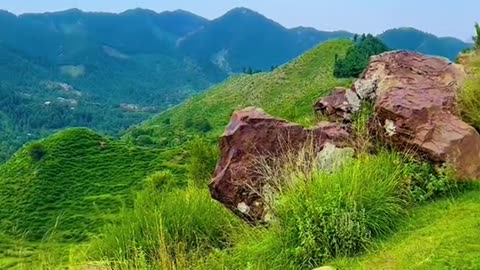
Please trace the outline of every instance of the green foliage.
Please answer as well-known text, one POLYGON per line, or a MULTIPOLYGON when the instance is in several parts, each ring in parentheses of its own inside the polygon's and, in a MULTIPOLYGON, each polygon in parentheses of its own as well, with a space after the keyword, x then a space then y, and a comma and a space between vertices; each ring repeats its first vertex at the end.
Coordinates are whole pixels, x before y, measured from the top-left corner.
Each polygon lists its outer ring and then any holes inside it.
POLYGON ((474 45, 475 49, 480 49, 480 26, 477 21, 475 24, 475 32, 477 34, 473 37, 474 45))
POLYGON ((312 104, 319 98, 325 95, 336 86, 346 86, 350 85, 350 80, 338 80, 333 77, 334 54, 343 55, 353 43, 345 40, 328 42, 319 46, 290 64, 276 69, 270 73, 264 73, 247 76, 239 76, 233 77, 226 82, 214 87, 207 92, 197 96, 177 107, 159 115, 141 125, 131 129, 125 136, 129 141, 135 142, 138 136, 147 134, 156 139, 156 144, 160 147, 185 147, 185 143, 193 139, 198 135, 204 135, 203 131, 193 127, 195 119, 206 119, 213 129, 207 134, 212 142, 221 135, 230 118, 232 111, 250 106, 260 107, 270 114, 292 121, 307 125, 313 125, 317 122, 315 116, 312 112, 312 104), (166 119, 169 119, 169 123, 165 124, 166 119))
POLYGON ((113 269, 146 269, 150 268, 163 269, 191 269, 192 265, 189 260, 198 259, 214 250, 226 247, 228 237, 236 227, 240 229, 241 222, 229 211, 213 201, 206 189, 191 187, 185 190, 179 190, 161 194, 152 193, 144 191, 137 194, 133 210, 125 210, 120 213, 120 217, 117 223, 105 227, 102 237, 98 238, 89 249, 92 260, 101 261, 113 269))
POLYGON ((401 187, 402 177, 401 168, 402 164, 400 158, 394 155, 383 153, 375 157, 363 156, 332 174, 317 172, 306 179, 301 179, 292 189, 287 191, 280 200, 276 208, 280 228, 275 236, 280 238, 283 247, 284 265, 289 265, 293 268, 301 269, 318 266, 334 257, 355 255, 364 252, 373 239, 384 236, 392 232, 405 216, 407 203, 403 200, 401 187))
POLYGON ((156 172, 146 178, 145 182, 147 187, 149 191, 153 191, 162 192, 169 191, 173 190, 178 187, 178 183, 174 176, 172 172, 168 170, 163 170, 165 171, 156 172))
POLYGON ((363 35, 355 42, 355 46, 351 47, 346 54, 345 58, 340 58, 336 57, 335 61, 334 76, 341 78, 358 77, 368 65, 370 56, 379 54, 389 50, 387 46, 383 44, 381 40, 369 34, 368 36, 363 35))
POLYGON ((0 229, 11 236, 24 236, 29 240, 38 240, 53 235, 61 241, 72 241, 83 240, 93 233, 131 200, 130 193, 150 173, 161 170, 164 166, 160 161, 156 161, 162 154, 157 150, 130 146, 104 137, 85 129, 73 129, 64 131, 34 144, 41 148, 29 146, 22 150, 4 165, 0 166, 0 229), (34 153, 48 152, 42 158, 42 162, 36 162, 38 153, 32 160, 32 149, 38 149, 34 153))
POLYGON ((459 102, 459 107, 461 111, 464 120, 472 125, 480 131, 480 56, 477 51, 472 53, 466 54, 463 58, 464 64, 468 72, 467 78, 464 84, 463 89, 461 89, 458 96, 459 102))
POLYGON ((155 144, 154 140, 150 136, 146 135, 141 135, 136 138, 136 144, 140 146, 150 146, 155 144))
POLYGON ((212 127, 209 121, 205 118, 187 118, 185 121, 184 125, 185 129, 191 129, 200 132, 204 133, 208 132, 212 130, 212 127))
POLYGON ((44 147, 41 143, 33 143, 35 144, 31 144, 29 150, 31 158, 35 161, 39 161, 43 159, 47 153, 44 147))
POLYGON ((195 186, 200 187, 205 187, 208 183, 215 168, 219 155, 218 147, 214 146, 203 138, 199 137, 189 143, 189 153, 190 155, 188 167, 188 174, 189 178, 195 186))
POLYGON ((441 168, 435 169, 434 165, 426 162, 412 160, 411 162, 406 163, 403 169, 407 178, 406 184, 410 194, 410 198, 416 202, 419 203, 439 197, 451 196, 460 190, 464 185, 460 186, 457 182, 452 171, 447 168, 441 168))

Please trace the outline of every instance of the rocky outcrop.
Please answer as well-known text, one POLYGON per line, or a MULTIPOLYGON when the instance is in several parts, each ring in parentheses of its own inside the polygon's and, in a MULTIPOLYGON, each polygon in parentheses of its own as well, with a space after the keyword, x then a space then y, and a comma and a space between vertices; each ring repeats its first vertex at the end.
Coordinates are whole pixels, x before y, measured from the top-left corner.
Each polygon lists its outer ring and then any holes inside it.
POLYGON ((349 135, 342 125, 338 124, 324 123, 313 129, 306 129, 296 124, 269 116, 259 109, 251 107, 246 109, 234 112, 231 121, 220 140, 221 158, 214 173, 213 180, 210 185, 211 196, 242 217, 255 222, 263 219, 266 207, 261 195, 265 184, 258 169, 258 160, 262 157, 277 157, 284 153, 297 150, 310 142, 319 151, 328 143, 339 146, 344 144, 349 135))
POLYGON ((327 116, 330 120, 338 122, 344 122, 348 123, 351 122, 352 115, 359 110, 361 101, 357 94, 353 90, 345 88, 336 88, 332 94, 318 101, 314 106, 314 110, 319 114, 327 116))
POLYGON ((375 102, 375 116, 372 130, 378 138, 387 143, 401 149, 405 149, 438 163, 446 163, 456 170, 458 177, 465 180, 480 179, 480 136, 474 128, 462 121, 458 114, 456 99, 457 93, 464 81, 465 73, 461 67, 441 58, 431 57, 404 51, 396 51, 373 57, 368 67, 359 80, 354 83, 353 89, 363 100, 371 100, 375 102))

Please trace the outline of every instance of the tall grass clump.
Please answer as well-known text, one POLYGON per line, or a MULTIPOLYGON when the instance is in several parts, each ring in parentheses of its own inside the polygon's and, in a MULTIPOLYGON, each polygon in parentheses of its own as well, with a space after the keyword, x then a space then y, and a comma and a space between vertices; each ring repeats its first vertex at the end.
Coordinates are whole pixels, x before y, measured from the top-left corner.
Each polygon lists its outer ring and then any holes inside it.
POLYGON ((218 159, 219 153, 218 147, 213 144, 208 142, 205 138, 197 137, 191 141, 188 148, 190 156, 189 158, 189 162, 187 167, 189 179, 190 179, 192 184, 198 187, 206 187, 213 171, 214 171, 218 159))
POLYGON ((466 63, 465 63, 469 74, 463 88, 459 93, 459 106, 463 117, 466 121, 474 126, 478 131, 480 128, 480 56, 477 51, 467 56, 466 63))
POLYGON ((351 256, 363 253, 374 239, 388 235, 403 221, 407 213, 408 200, 405 199, 406 192, 403 188, 402 158, 395 154, 383 152, 375 156, 362 155, 353 160, 348 161, 340 168, 331 173, 311 167, 310 171, 305 171, 306 163, 298 161, 299 167, 289 162, 280 173, 293 180, 284 187, 273 204, 274 218, 270 227, 251 232, 249 238, 244 234, 233 252, 235 260, 233 268, 254 267, 250 269, 280 268, 285 269, 308 269, 322 264, 336 257, 351 256))
POLYGON ((113 269, 186 269, 197 258, 202 256, 215 249, 221 249, 228 245, 227 239, 233 228, 239 226, 240 221, 220 205, 213 201, 206 189, 200 189, 192 186, 184 190, 177 190, 161 194, 153 193, 148 190, 138 193, 133 210, 126 210, 122 212, 117 223, 109 225, 104 229, 103 236, 94 241, 90 249, 92 261, 102 261, 113 269))

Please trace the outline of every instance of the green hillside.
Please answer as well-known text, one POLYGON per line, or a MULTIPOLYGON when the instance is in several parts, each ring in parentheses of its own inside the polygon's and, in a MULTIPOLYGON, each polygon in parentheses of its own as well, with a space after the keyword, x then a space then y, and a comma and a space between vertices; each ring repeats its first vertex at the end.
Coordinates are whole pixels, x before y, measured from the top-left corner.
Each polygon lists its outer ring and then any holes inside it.
POLYGON ((347 40, 340 40, 325 43, 307 53, 291 63, 272 72, 252 75, 236 76, 202 94, 198 95, 179 106, 159 115, 148 121, 131 129, 125 136, 131 142, 138 143, 140 137, 148 136, 151 142, 158 147, 173 147, 178 146, 196 135, 206 135, 217 139, 228 122, 233 111, 249 106, 256 106, 262 108, 270 114, 307 125, 312 124, 316 121, 312 106, 318 98, 327 94, 336 86, 349 85, 350 80, 339 80, 333 77, 333 66, 335 59, 335 54, 343 55, 353 43, 347 40), (198 128, 206 124, 213 128, 205 130, 198 128))
POLYGON ((28 239, 40 239, 51 233, 57 234, 59 239, 70 240, 84 239, 97 228, 103 219, 107 219, 122 206, 133 188, 150 173, 167 168, 179 175, 186 175, 182 166, 188 158, 185 142, 204 133, 193 128, 185 128, 185 122, 193 115, 197 116, 192 120, 203 119, 211 123, 213 129, 209 134, 215 139, 228 121, 232 110, 251 105, 263 107, 270 113, 293 120, 298 120, 307 124, 315 121, 311 106, 318 97, 325 94, 335 86, 344 82, 335 80, 332 74, 334 53, 343 54, 352 44, 348 41, 338 41, 327 43, 310 52, 293 63, 272 73, 237 77, 186 103, 161 115, 142 126, 134 129, 128 136, 132 141, 139 142, 145 132, 152 132, 150 139, 155 142, 169 142, 160 149, 148 147, 133 146, 126 142, 118 142, 85 129, 76 129, 63 131, 24 148, 5 164, 0 167, 0 227, 3 231, 17 235, 26 235, 28 239), (40 151, 39 158, 34 151, 40 151), (166 146, 174 150, 167 150, 166 146))
POLYGON ((135 147, 104 137, 86 129, 71 129, 56 134, 24 148, 5 164, 0 167, 0 229, 9 235, 38 240, 52 235, 61 240, 83 240, 91 233, 95 232, 99 225, 122 207, 131 193, 149 173, 161 168, 162 164, 158 161, 159 151, 151 149, 135 147))
POLYGON ((479 265, 475 229, 478 225, 478 185, 469 193, 462 193, 464 186, 456 184, 450 176, 434 170, 431 166, 379 147, 372 152, 360 153, 340 170, 333 173, 318 172, 314 165, 305 173, 301 157, 278 168, 280 177, 294 178, 296 184, 285 188, 274 203, 276 220, 268 227, 254 227, 243 223, 218 203, 211 199, 206 186, 216 154, 212 149, 234 110, 250 106, 262 107, 269 114, 309 126, 315 125, 319 121, 312 108, 313 103, 337 86, 350 86, 351 79, 338 79, 333 76, 335 59, 345 55, 353 43, 347 40, 337 40, 324 43, 288 64, 267 73, 237 76, 129 130, 120 141, 86 129, 67 129, 24 147, 0 168, 0 268, 15 269, 309 269, 331 262, 343 269, 376 267, 380 269, 431 268, 475 269, 479 265), (414 255, 427 261, 419 265, 407 265, 414 255), (452 200, 433 203, 430 199, 435 196, 449 196, 452 200), (192 173, 201 177, 200 181, 193 180, 192 173))
POLYGON ((463 50, 473 47, 472 45, 455 38, 447 37, 438 37, 428 33, 412 28, 404 28, 390 29, 378 36, 387 46, 393 49, 399 49, 415 51, 425 54, 442 56, 448 58, 453 62, 463 50))

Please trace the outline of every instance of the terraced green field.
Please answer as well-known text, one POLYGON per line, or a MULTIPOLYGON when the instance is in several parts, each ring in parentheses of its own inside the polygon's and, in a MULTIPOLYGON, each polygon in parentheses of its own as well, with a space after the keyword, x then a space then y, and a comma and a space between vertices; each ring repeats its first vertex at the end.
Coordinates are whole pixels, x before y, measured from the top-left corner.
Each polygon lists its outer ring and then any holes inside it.
POLYGON ((131 193, 148 174, 162 167, 159 150, 133 146, 104 137, 86 129, 73 129, 64 131, 28 146, 19 152, 9 161, 0 167, 0 227, 5 234, 32 240, 39 240, 52 237, 62 241, 82 240, 95 231, 105 220, 109 220, 121 207, 125 206, 131 193), (42 157, 34 157, 34 151, 44 152, 42 157))

